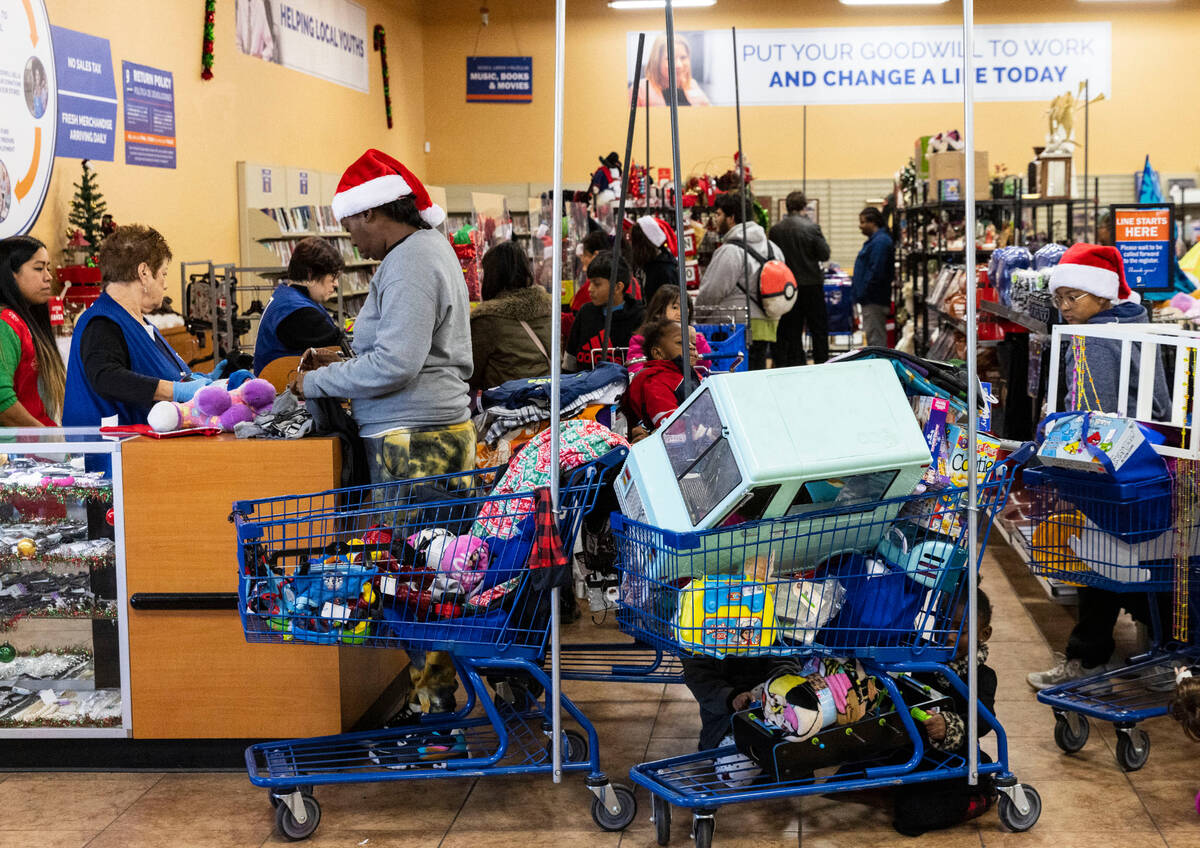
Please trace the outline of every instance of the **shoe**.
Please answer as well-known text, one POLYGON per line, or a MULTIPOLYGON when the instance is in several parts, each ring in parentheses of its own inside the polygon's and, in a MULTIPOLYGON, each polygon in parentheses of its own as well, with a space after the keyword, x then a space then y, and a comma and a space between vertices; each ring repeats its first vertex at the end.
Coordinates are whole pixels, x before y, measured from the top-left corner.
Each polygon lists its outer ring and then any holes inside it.
POLYGON ((1107 665, 1103 664, 1092 667, 1085 667, 1079 659, 1068 659, 1062 654, 1056 654, 1057 664, 1046 671, 1029 673, 1026 678, 1030 686, 1038 692, 1067 682, 1092 676, 1107 669, 1107 665))
POLYGON ((999 794, 994 790, 990 792, 978 792, 971 795, 968 801, 968 806, 963 821, 968 821, 979 817, 983 815, 995 805, 999 794))

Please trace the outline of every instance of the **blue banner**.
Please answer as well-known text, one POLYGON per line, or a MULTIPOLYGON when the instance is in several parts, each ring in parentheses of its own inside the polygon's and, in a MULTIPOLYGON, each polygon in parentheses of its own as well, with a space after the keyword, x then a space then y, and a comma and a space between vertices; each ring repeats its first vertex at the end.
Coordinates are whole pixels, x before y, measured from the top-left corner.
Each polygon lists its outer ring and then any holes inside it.
POLYGON ((126 164, 166 168, 176 168, 176 146, 173 77, 172 73, 123 60, 123 102, 126 164))
POLYGON ((52 33, 58 94, 58 116, 55 155, 59 157, 113 161, 117 100, 109 40, 58 27, 52 27, 52 33))
POLYGON ((532 57, 467 57, 467 81, 466 102, 532 103, 532 57))

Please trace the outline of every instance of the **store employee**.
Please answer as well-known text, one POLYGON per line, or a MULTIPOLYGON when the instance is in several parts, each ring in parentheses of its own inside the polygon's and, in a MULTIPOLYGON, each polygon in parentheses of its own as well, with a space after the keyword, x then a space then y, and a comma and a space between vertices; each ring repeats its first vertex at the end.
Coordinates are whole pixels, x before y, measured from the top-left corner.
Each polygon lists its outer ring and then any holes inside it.
POLYGON ((164 238, 156 230, 142 225, 118 226, 103 242, 98 255, 104 290, 95 303, 80 316, 75 325, 68 362, 63 419, 64 427, 98 427, 102 419, 115 416, 119 424, 147 424, 147 413, 156 401, 185 402, 211 380, 206 376, 193 374, 153 325, 142 317, 162 304, 171 252, 164 238))
POLYGON ((288 283, 277 287, 261 318, 255 344, 253 371, 257 376, 272 362, 280 358, 301 356, 308 348, 339 346, 343 338, 334 320, 323 305, 336 291, 338 276, 345 266, 339 251, 329 242, 319 237, 309 237, 297 242, 288 266, 288 283))

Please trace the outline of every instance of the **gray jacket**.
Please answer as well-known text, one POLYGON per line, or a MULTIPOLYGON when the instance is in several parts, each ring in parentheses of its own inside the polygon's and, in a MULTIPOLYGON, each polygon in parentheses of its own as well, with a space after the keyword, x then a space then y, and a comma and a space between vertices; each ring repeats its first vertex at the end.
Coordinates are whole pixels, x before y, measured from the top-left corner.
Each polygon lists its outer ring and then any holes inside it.
POLYGON ((824 285, 824 275, 819 263, 830 259, 830 248, 818 224, 802 214, 792 212, 774 225, 769 232, 769 239, 782 247, 787 264, 795 277, 798 285, 824 285))
MULTIPOLYGON (((1063 373, 1066 379, 1066 398, 1065 409, 1099 411, 1120 415, 1117 409, 1121 363, 1121 342, 1117 340, 1091 337, 1079 337, 1083 343, 1086 372, 1078 373, 1072 343, 1065 343, 1063 373), (1076 390, 1076 376, 1081 377, 1082 397, 1076 390)), ((1088 324, 1148 324, 1148 316, 1145 308, 1138 303, 1120 303, 1090 318, 1088 324)), ((1153 376, 1153 395, 1152 412, 1155 420, 1164 421, 1170 414, 1170 399, 1164 370, 1160 360, 1153 376)), ((1140 344, 1132 343, 1130 355, 1130 385, 1125 415, 1132 418, 1135 414, 1137 393, 1140 380, 1140 344)))
MULTIPOLYGON (((760 264, 737 245, 728 242, 743 239, 743 224, 734 225, 722 238, 722 245, 715 251, 708 267, 703 273, 696 299, 697 307, 707 307, 720 311, 745 309, 747 296, 744 290, 750 290, 750 318, 767 319, 756 299, 756 274, 760 264)), ((768 254, 768 241, 766 233, 758 223, 747 223, 745 227, 744 242, 765 258, 768 254)), ((778 245, 772 244, 773 257, 782 261, 785 253, 778 245)))
POLYGON ((304 389, 306 396, 351 398, 353 415, 363 435, 373 435, 393 428, 453 425, 469 419, 469 395, 467 383, 473 368, 468 295, 458 260, 446 238, 435 230, 418 230, 388 252, 371 281, 365 301, 355 323, 353 338, 354 359, 315 370, 304 377, 304 389))

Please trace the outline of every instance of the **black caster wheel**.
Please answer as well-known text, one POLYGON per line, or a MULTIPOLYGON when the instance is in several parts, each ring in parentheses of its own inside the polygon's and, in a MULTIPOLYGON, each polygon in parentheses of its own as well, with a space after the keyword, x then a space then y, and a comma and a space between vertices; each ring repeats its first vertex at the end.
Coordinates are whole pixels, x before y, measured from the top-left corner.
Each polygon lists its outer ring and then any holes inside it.
POLYGON ((657 845, 666 846, 670 843, 671 823, 671 805, 657 795, 652 795, 652 813, 656 831, 657 845))
POLYGON ((1054 732, 1054 739, 1058 747, 1065 753, 1075 753, 1081 750, 1089 739, 1090 727, 1088 720, 1085 716, 1076 714, 1073 720, 1077 725, 1077 730, 1072 730, 1072 720, 1067 718, 1063 713, 1055 713, 1056 721, 1054 732))
POLYGON ((695 819, 693 824, 694 832, 693 836, 695 844, 695 848, 711 848, 715 826, 714 818, 709 817, 695 819))
POLYGON ((1150 752, 1150 740, 1147 734, 1139 728, 1134 727, 1125 729, 1118 729, 1115 754, 1117 762, 1124 771, 1128 772, 1140 770, 1147 762, 1150 752))
POLYGON ((637 811, 637 803, 632 790, 628 787, 620 784, 612 784, 612 789, 616 794, 620 807, 619 811, 614 814, 607 809, 598 797, 593 797, 591 813, 595 823, 600 829, 610 832, 616 832, 623 831, 635 819, 637 811))
POLYGON ((321 813, 319 804, 311 795, 306 794, 302 796, 306 817, 305 822, 301 823, 296 820, 287 804, 280 802, 276 808, 276 823, 281 836, 290 841, 298 841, 309 837, 316 829, 320 821, 321 813))
POLYGON ((999 798, 997 812, 1002 825, 1011 832, 1024 832, 1033 827, 1039 819, 1042 806, 1040 796, 1034 788, 1026 784, 1021 784, 1029 805, 1028 813, 1021 814, 1012 800, 1002 792, 999 798))
MULTIPOLYGON (((572 730, 563 730, 562 754, 564 763, 582 763, 587 761, 589 756, 589 749, 586 737, 578 731, 572 730)), ((548 738, 545 747, 547 757, 552 758, 552 740, 548 738)))

